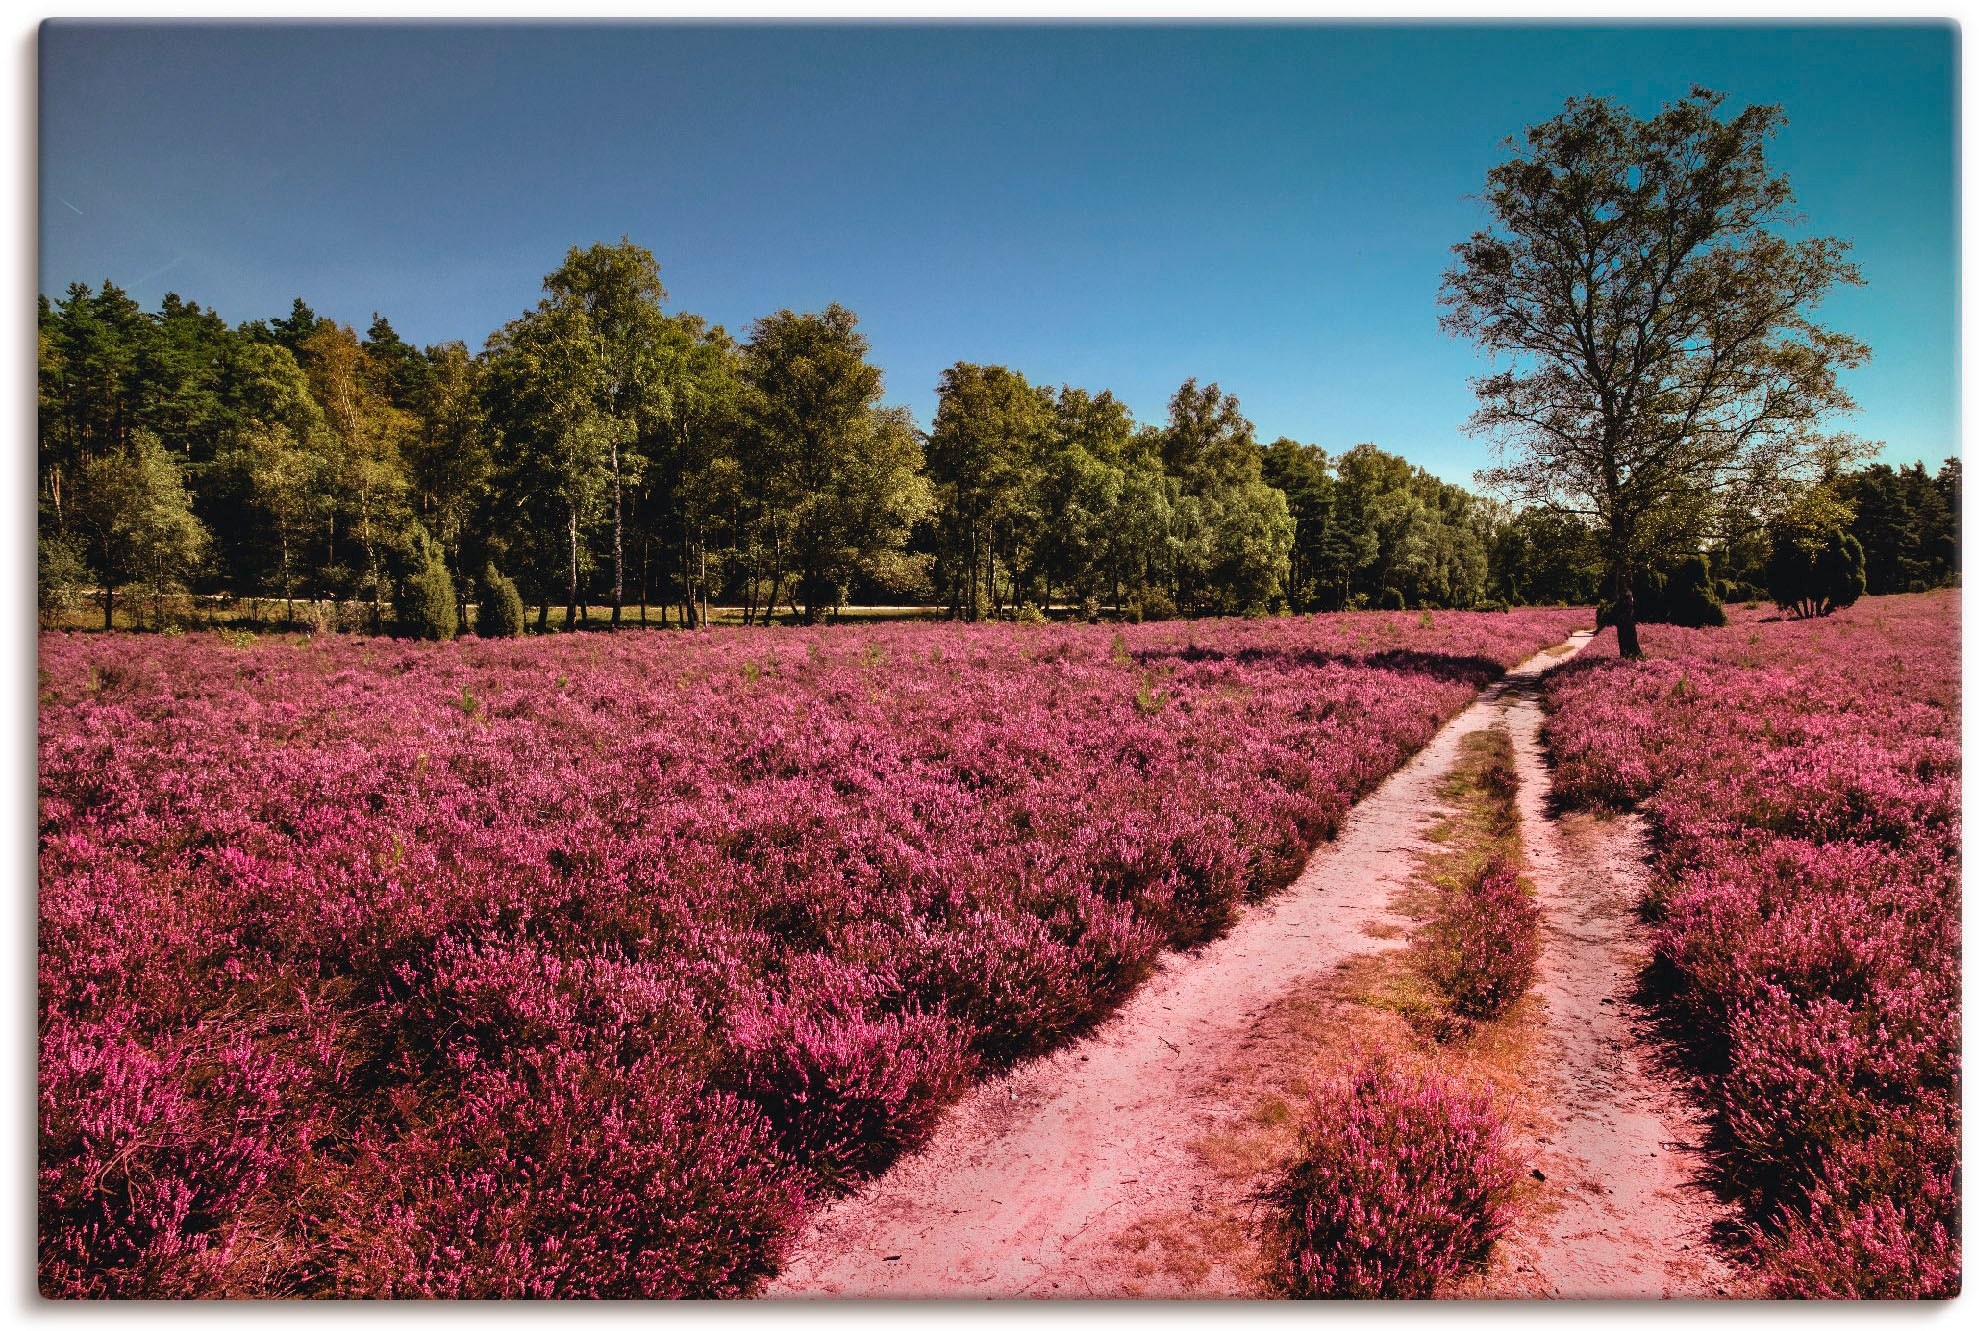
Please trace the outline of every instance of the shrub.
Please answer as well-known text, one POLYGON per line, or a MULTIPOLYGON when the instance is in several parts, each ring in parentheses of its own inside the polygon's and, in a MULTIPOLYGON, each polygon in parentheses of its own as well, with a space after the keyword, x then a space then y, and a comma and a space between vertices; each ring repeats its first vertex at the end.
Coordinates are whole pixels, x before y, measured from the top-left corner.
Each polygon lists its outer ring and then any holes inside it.
MULTIPOLYGON (((1693 554, 1667 566, 1638 570, 1631 580, 1637 623, 1663 623, 1692 628, 1725 626, 1727 620, 1707 556, 1693 554)), ((1606 627, 1613 622, 1614 604, 1604 599, 1597 608, 1597 627, 1606 627)))
POLYGON ((475 621, 475 633, 481 638, 503 638, 520 636, 523 632, 525 612, 519 593, 513 581, 500 573, 491 562, 485 570, 482 579, 481 597, 475 621))
POLYGON ((414 528, 410 571, 395 606, 400 629, 406 636, 438 641, 455 638, 459 628, 454 585, 438 544, 420 528, 414 528))
POLYGON ((813 1011, 777 1001, 739 1020, 733 1038, 736 1054, 731 1083, 738 1094, 756 1103, 768 1118, 783 1153, 812 1172, 828 1188, 843 1188, 884 1168, 896 1155, 925 1141, 940 1112, 961 1090, 971 1065, 962 1033, 945 1017, 916 1013, 868 1016, 855 1012, 813 1011))
POLYGON ((80 610, 92 576, 74 542, 45 530, 38 535, 37 579, 39 606, 44 616, 59 617, 80 610))
POLYGON ((1859 541, 1848 529, 1849 511, 1817 488, 1768 526, 1769 552, 1764 570, 1768 593, 1776 605, 1802 618, 1823 616, 1854 603, 1867 589, 1865 554, 1859 541))
POLYGON ((1505 1155, 1505 1133, 1486 1099, 1433 1074, 1410 1075, 1373 1061, 1313 1093, 1301 1131, 1298 1156, 1259 1195, 1271 1208, 1276 1282, 1285 1293, 1302 1298, 1420 1298, 1432 1295, 1439 1281, 1481 1268, 1494 1242, 1509 1227, 1516 1171, 1505 1155))
POLYGON ((1129 595, 1124 605, 1123 616, 1130 623, 1171 619, 1177 615, 1177 606, 1164 588, 1147 586, 1138 589, 1129 595))
POLYGON ((1444 995, 1451 1013, 1466 1020, 1489 1020, 1501 1014, 1522 996, 1534 978, 1538 953, 1538 905, 1520 883, 1516 866, 1501 856, 1493 856, 1470 880, 1445 895, 1427 933, 1423 971, 1444 995))
POLYGON ((1716 596, 1709 561, 1703 555, 1693 555, 1679 562, 1669 574, 1665 585, 1661 622, 1692 628, 1725 626, 1727 619, 1720 599, 1716 596))

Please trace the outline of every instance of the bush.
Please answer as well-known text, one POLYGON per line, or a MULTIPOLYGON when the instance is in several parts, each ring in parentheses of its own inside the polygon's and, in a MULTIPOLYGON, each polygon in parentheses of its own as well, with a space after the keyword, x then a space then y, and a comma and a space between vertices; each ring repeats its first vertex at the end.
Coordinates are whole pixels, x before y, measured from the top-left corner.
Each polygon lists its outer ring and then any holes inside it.
POLYGON ((1178 608, 1167 592, 1162 588, 1149 586, 1138 589, 1128 597, 1124 607, 1124 618, 1131 623, 1175 618, 1178 608))
POLYGON ((481 598, 475 621, 475 633, 482 638, 518 637, 523 633, 525 611, 518 591, 512 580, 504 576, 490 563, 483 573, 481 598))
MULTIPOLYGON (((1691 555, 1670 566, 1640 570, 1631 579, 1638 624, 1663 623, 1689 628, 1722 627, 1728 623, 1707 556, 1691 555)), ((1597 627, 1605 627, 1613 623, 1613 603, 1605 600, 1597 607, 1597 627)))
POLYGON ((848 1188, 855 1180, 877 1174, 902 1151, 920 1145, 931 1132, 941 1110, 962 1091, 971 1068, 963 1032, 945 1016, 912 1012, 871 1016, 856 1012, 810 1011, 789 1003, 773 1002, 736 1020, 732 1038, 737 1055, 732 1084, 737 1094, 759 1106, 774 1130, 780 1151, 830 1188, 848 1188))
POLYGON ((1836 528, 1810 535, 1783 529, 1776 532, 1765 570, 1769 595, 1776 605, 1803 619, 1827 614, 1856 601, 1866 590, 1865 556, 1859 541, 1845 530, 1836 528))
POLYGON ((1522 996, 1534 978, 1538 952, 1538 905, 1520 883, 1516 866, 1500 856, 1493 856, 1472 880, 1447 895, 1428 933, 1424 972, 1444 995, 1452 1014, 1467 1020, 1489 1020, 1501 1014, 1522 996))
POLYGON ((80 610, 92 576, 74 542, 44 531, 38 538, 37 576, 39 605, 43 615, 64 616, 80 610))
POLYGON ((456 636, 459 627, 454 586, 438 544, 420 528, 414 528, 411 555, 412 572, 405 578, 402 593, 395 606, 401 632, 410 637, 440 641, 450 640, 456 636))
POLYGON ((1516 1172, 1504 1153, 1504 1133, 1487 1100, 1433 1074, 1410 1076, 1373 1061, 1313 1094, 1301 1131, 1299 1155, 1259 1196, 1275 1211, 1276 1283, 1290 1296, 1306 1298, 1427 1298, 1443 1279, 1481 1268, 1493 1244, 1509 1225, 1516 1172))
POLYGON ((1709 560, 1701 555, 1693 555, 1681 561, 1667 576, 1660 619, 1656 621, 1691 628, 1726 626, 1727 620, 1721 600, 1716 596, 1709 560))

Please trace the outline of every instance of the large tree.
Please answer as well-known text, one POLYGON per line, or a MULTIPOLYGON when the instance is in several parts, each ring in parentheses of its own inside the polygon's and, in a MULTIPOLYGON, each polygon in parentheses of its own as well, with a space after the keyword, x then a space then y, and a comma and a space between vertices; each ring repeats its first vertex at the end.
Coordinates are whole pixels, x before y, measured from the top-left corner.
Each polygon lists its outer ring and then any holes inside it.
POLYGON ((920 447, 902 411, 881 409, 882 372, 865 360, 868 344, 852 312, 832 303, 821 313, 797 314, 787 310, 756 320, 741 353, 742 410, 749 465, 760 468, 766 507, 789 535, 788 568, 797 576, 793 597, 808 624, 838 607, 853 575, 887 563, 904 545, 910 525, 931 505, 920 447))
POLYGON ((611 530, 611 627, 620 626, 624 600, 625 532, 625 494, 646 462, 641 442, 651 429, 651 400, 661 369, 667 323, 661 307, 666 295, 653 254, 622 236, 620 243, 570 249, 563 266, 545 277, 542 309, 564 316, 563 326, 573 335, 589 338, 594 399, 585 427, 601 444, 609 491, 611 530))
POLYGON ((1809 313, 1835 284, 1861 282, 1843 241, 1829 237, 1788 238, 1779 231, 1794 220, 1789 182, 1767 166, 1765 144, 1786 121, 1778 106, 1753 106, 1726 120, 1718 115, 1724 94, 1698 87, 1645 120, 1605 98, 1575 98, 1555 118, 1529 128, 1508 159, 1490 170, 1483 197, 1493 225, 1454 248, 1458 259, 1445 277, 1443 326, 1505 361, 1504 368, 1473 382, 1480 401, 1471 428, 1491 437, 1506 462, 1482 478, 1515 498, 1578 512, 1595 523, 1613 596, 1619 650, 1640 655, 1631 585, 1634 573, 1671 525, 1680 525, 1731 479, 1792 475, 1816 452, 1823 418, 1854 407, 1836 375, 1867 360, 1865 344, 1815 324, 1809 313))
POLYGON ((371 600, 371 631, 382 632, 386 574, 382 556, 405 526, 406 480, 401 452, 414 431, 415 421, 375 388, 372 365, 352 328, 322 319, 302 345, 300 358, 313 396, 320 403, 331 440, 328 461, 336 503, 328 517, 334 531, 336 507, 345 511, 344 529, 355 538, 365 561, 357 585, 371 600))
POLYGON ((953 615, 976 621, 997 606, 996 572, 999 549, 1004 551, 1009 574, 1012 538, 1034 510, 1036 460, 1053 424, 1054 402, 1048 390, 1031 386, 1022 374, 1002 366, 959 362, 943 371, 937 390, 939 401, 927 448, 928 472, 940 498, 942 566, 953 615))
POLYGON ((148 431, 134 430, 127 446, 86 459, 75 472, 72 522, 103 588, 104 628, 114 628, 114 597, 118 586, 134 582, 148 584, 156 598, 192 571, 207 547, 207 532, 192 512, 180 464, 148 431))

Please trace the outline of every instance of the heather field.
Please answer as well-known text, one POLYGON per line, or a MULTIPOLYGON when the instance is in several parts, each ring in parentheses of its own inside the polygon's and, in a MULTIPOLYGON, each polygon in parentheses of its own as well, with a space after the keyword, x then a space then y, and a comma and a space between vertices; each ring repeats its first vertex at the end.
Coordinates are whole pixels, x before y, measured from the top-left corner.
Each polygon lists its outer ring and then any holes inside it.
MULTIPOLYGON (((1374 614, 1109 627, 898 625, 408 644, 373 639, 45 634, 40 689, 40 1283, 49 1296, 723 1296, 759 1288, 810 1208, 914 1146, 972 1078, 1063 1043, 1115 1008, 1167 950, 1224 931, 1244 903, 1284 886, 1344 813, 1505 667, 1564 637, 1587 612, 1528 610, 1501 614, 1374 614)), ((1953 722, 1922 700, 1901 703, 1935 719, 1935 769, 1905 778, 1940 801, 1850 852, 1889 869, 1874 948, 1938 948, 1949 960, 1913 985, 1945 985, 1956 972, 1956 938, 1918 933, 1953 897, 1941 851, 1955 842, 1953 722)), ((1758 630, 1783 682, 1799 639, 1845 632, 1912 653, 1911 691, 1951 662, 1944 601, 1877 603, 1832 626, 1758 630), (1878 610, 1928 643, 1872 628, 1878 610)), ((1876 990, 1877 1014, 1917 1029, 1918 1074, 1951 1086, 1936 993, 1876 990)), ((1673 662, 1595 669, 1560 692, 1567 727, 1617 675, 1658 682, 1635 706, 1655 710, 1673 662)), ((1742 669, 1698 661, 1685 708, 1742 669)), ((1609 751, 1582 747, 1590 793, 1609 751)), ((1817 718, 1780 708, 1774 723, 1806 731, 1817 718)))
POLYGON ((1559 794, 1570 803, 1642 808, 1657 839, 1658 881, 1651 898, 1659 1007, 1695 1062, 1714 1114, 1723 1178, 1746 1203, 1757 1267, 1768 1291, 1784 1297, 1945 1297, 1959 1290, 1959 839, 1958 600, 1956 591, 1867 599, 1826 619, 1787 622, 1753 608, 1734 608, 1730 628, 1689 631, 1658 626, 1644 632, 1647 661, 1619 662, 1607 635, 1551 680, 1549 734, 1559 794))

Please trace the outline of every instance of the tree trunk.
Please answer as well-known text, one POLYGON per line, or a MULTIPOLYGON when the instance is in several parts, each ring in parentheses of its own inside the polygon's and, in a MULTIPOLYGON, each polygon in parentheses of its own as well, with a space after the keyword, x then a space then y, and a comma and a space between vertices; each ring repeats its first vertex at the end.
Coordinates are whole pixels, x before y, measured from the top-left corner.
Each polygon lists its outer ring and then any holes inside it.
POLYGON ((1626 570, 1617 570, 1614 608, 1614 624, 1616 632, 1618 654, 1625 659, 1640 659, 1642 655, 1637 631, 1636 608, 1632 585, 1632 573, 1626 570))
POLYGON ((104 627, 106 631, 114 629, 114 609, 113 604, 114 590, 111 581, 106 578, 104 585, 104 627))
POLYGON ((623 600, 622 479, 618 444, 614 442, 611 455, 613 478, 613 582, 610 627, 614 632, 620 627, 623 600))
POLYGON ((578 574, 578 533, 577 510, 575 504, 570 507, 567 527, 568 543, 568 587, 565 632, 574 632, 577 626, 578 574))

